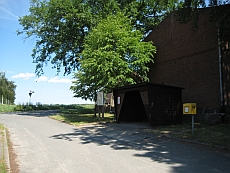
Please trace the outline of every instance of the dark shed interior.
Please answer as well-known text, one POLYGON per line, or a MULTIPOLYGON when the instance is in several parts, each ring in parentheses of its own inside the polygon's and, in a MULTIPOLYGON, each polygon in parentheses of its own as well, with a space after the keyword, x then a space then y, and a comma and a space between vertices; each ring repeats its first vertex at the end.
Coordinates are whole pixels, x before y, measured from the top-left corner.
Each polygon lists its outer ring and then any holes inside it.
POLYGON ((125 93, 123 102, 120 113, 120 121, 125 122, 137 122, 148 121, 147 117, 140 93, 138 90, 133 90, 135 91, 129 91, 125 93))
POLYGON ((148 122, 152 125, 158 125, 177 124, 182 122, 182 88, 150 83, 143 83, 121 87, 115 88, 113 90, 115 104, 116 120, 118 122, 148 122))

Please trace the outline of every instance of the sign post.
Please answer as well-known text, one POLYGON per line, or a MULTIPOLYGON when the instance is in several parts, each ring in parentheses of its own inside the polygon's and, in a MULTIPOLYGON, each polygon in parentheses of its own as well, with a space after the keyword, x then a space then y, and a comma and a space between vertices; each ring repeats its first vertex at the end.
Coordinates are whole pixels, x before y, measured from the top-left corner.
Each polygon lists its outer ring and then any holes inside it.
POLYGON ((192 115, 192 136, 194 133, 194 116, 196 113, 196 103, 184 103, 183 106, 183 114, 188 114, 192 115))
POLYGON ((97 95, 97 103, 99 116, 100 119, 100 112, 102 112, 102 118, 104 118, 104 93, 102 92, 98 92, 97 95))

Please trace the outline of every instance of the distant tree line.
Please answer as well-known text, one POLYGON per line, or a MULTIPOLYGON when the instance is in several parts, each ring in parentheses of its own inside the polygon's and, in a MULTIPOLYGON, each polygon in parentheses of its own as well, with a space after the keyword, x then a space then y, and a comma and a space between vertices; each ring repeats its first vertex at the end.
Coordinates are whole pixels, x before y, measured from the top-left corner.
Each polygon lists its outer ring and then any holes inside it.
POLYGON ((16 93, 15 95, 16 86, 13 81, 9 81, 5 76, 5 73, 4 72, 0 72, 0 103, 3 104, 14 104, 15 98, 16 93))

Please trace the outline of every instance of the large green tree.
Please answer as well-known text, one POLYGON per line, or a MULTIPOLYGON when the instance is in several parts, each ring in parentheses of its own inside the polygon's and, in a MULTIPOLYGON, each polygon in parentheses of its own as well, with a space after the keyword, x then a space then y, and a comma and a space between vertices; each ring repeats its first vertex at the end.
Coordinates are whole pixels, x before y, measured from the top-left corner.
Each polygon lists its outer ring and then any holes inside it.
POLYGON ((148 82, 147 73, 149 69, 147 65, 148 63, 153 62, 153 55, 156 51, 156 47, 150 42, 142 42, 143 36, 141 32, 133 27, 131 20, 122 13, 118 13, 117 15, 110 15, 99 23, 89 34, 85 39, 83 53, 82 51, 80 60, 81 68, 75 75, 76 80, 71 88, 74 92, 76 97, 81 97, 87 99, 95 100, 95 93, 98 91, 103 90, 107 92, 112 90, 111 88, 128 84, 134 84, 140 82, 148 82))
POLYGON ((62 67, 64 67, 64 74, 68 74, 76 70, 79 66, 80 55, 83 50, 83 45, 84 39, 92 29, 94 27, 99 23, 99 21, 107 17, 107 15, 112 15, 118 12, 122 12, 131 19, 132 24, 136 29, 141 31, 144 36, 156 25, 164 18, 166 14, 173 10, 178 8, 181 4, 179 0, 31 0, 31 4, 29 10, 29 15, 20 17, 19 22, 22 27, 22 29, 18 31, 18 34, 24 34, 25 39, 28 38, 34 38, 36 45, 32 52, 33 62, 36 63, 36 69, 35 71, 38 76, 44 73, 43 70, 43 66, 50 62, 59 73, 62 67))
POLYGON ((5 73, 4 72, 0 72, 0 103, 5 104, 14 104, 15 98, 15 94, 16 96, 15 92, 16 86, 13 81, 9 81, 5 76, 5 73))

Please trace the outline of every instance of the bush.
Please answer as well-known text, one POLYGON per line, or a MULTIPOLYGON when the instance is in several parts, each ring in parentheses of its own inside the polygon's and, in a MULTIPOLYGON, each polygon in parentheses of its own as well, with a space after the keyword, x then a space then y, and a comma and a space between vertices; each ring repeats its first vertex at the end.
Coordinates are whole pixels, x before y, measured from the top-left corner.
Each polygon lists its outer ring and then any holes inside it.
POLYGON ((15 110, 17 106, 18 105, 9 105, 3 104, 1 105, 0 106, 0 112, 11 112, 15 111, 15 110))
POLYGON ((43 104, 38 104, 34 105, 26 103, 27 104, 22 103, 24 104, 12 105, 0 105, 0 112, 8 112, 25 111, 42 110, 60 110, 77 109, 82 109, 82 106, 85 108, 88 108, 93 109, 94 107, 94 105, 80 105, 75 104, 69 105, 64 105, 54 104, 56 105, 49 104, 51 105, 46 104, 42 105, 43 104))

